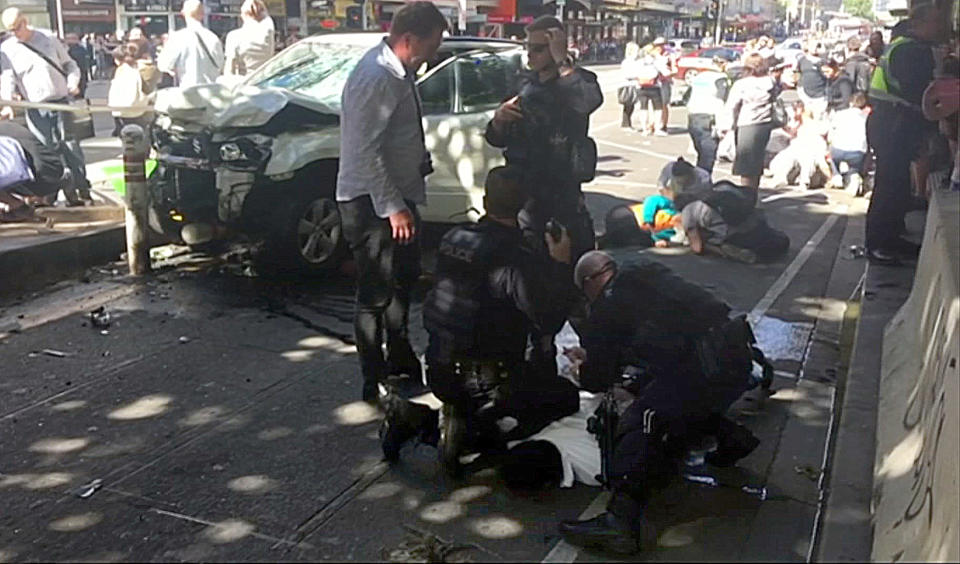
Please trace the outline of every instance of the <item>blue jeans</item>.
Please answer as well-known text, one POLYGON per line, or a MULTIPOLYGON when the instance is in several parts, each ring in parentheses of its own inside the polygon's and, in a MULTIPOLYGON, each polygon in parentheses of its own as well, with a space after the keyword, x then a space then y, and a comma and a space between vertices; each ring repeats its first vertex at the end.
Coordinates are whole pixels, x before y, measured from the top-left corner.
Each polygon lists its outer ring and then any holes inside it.
MULTIPOLYGON (((64 187, 64 194, 69 202, 75 202, 79 199, 77 193, 78 189, 81 196, 89 199, 89 191, 90 185, 86 175, 85 160, 78 141, 72 138, 65 130, 63 117, 61 112, 33 109, 27 109, 26 114, 27 126, 33 134, 44 146, 52 148, 60 155, 66 167, 71 171, 72 181, 64 187)), ((65 102, 61 100, 55 102, 65 102)))
POLYGON ((850 169, 849 173, 855 173, 862 174, 862 169, 865 159, 866 153, 861 151, 847 151, 836 149, 831 149, 831 165, 834 175, 840 175, 839 164, 843 162, 847 163, 850 169))

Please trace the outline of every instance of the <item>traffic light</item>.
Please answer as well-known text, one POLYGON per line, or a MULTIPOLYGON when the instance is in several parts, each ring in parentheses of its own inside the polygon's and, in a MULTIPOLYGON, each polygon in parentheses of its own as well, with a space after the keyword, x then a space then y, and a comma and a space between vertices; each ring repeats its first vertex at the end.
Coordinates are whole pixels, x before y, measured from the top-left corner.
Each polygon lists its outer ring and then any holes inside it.
POLYGON ((359 29, 362 27, 362 7, 358 5, 353 5, 346 8, 346 28, 359 29))
POLYGON ((711 0, 709 9, 711 18, 716 18, 719 10, 719 0, 711 0))

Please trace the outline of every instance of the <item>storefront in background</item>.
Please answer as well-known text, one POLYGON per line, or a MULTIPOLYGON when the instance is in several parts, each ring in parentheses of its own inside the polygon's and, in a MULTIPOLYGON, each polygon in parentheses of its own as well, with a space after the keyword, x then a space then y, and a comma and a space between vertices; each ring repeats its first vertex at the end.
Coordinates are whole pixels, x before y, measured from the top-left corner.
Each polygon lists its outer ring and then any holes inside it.
MULTIPOLYGON (((126 30, 139 25, 149 35, 158 35, 182 28, 186 25, 181 14, 183 0, 121 0, 121 12, 117 24, 120 29, 126 30)), ((206 26, 222 37, 230 31, 240 27, 240 10, 243 0, 206 0, 206 26)), ((286 27, 287 15, 285 0, 264 0, 277 30, 283 34, 286 27)))
POLYGON ((114 32, 116 28, 116 8, 113 0, 60 0, 65 32, 81 34, 94 33, 101 34, 114 32))

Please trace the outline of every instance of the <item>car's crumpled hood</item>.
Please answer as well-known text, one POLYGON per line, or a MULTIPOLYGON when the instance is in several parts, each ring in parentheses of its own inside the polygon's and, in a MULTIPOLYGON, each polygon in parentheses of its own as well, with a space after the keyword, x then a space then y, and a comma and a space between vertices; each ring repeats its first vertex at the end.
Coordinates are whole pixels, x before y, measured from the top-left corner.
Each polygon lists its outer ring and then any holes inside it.
POLYGON ((215 129, 234 127, 257 127, 265 124, 288 104, 295 104, 320 113, 338 115, 338 111, 316 100, 284 89, 264 88, 247 85, 229 86, 216 83, 184 88, 167 88, 158 91, 155 106, 156 111, 167 115, 176 122, 204 126, 211 126, 215 129))

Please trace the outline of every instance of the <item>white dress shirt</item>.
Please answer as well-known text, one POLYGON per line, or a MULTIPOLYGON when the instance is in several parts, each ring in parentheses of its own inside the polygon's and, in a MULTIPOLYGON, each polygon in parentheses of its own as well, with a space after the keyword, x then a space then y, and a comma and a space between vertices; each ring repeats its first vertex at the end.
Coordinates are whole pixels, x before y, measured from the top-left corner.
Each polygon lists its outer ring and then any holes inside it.
POLYGON ((180 87, 187 87, 215 82, 223 67, 224 59, 224 50, 219 38, 197 21, 187 17, 185 28, 176 31, 170 35, 158 58, 157 65, 160 70, 174 75, 178 79, 180 87), (205 46, 206 52, 200 44, 201 40, 205 46))
POLYGON ((0 99, 10 101, 16 91, 28 102, 41 102, 66 98, 70 90, 78 88, 80 80, 80 70, 76 63, 69 55, 65 46, 49 32, 35 29, 27 43, 45 55, 67 73, 66 77, 12 35, 0 45, 0 99))
POLYGON ((245 20, 241 27, 228 33, 225 40, 226 66, 224 70, 224 74, 246 75, 251 73, 273 56, 275 51, 274 24, 270 16, 261 21, 245 20))

